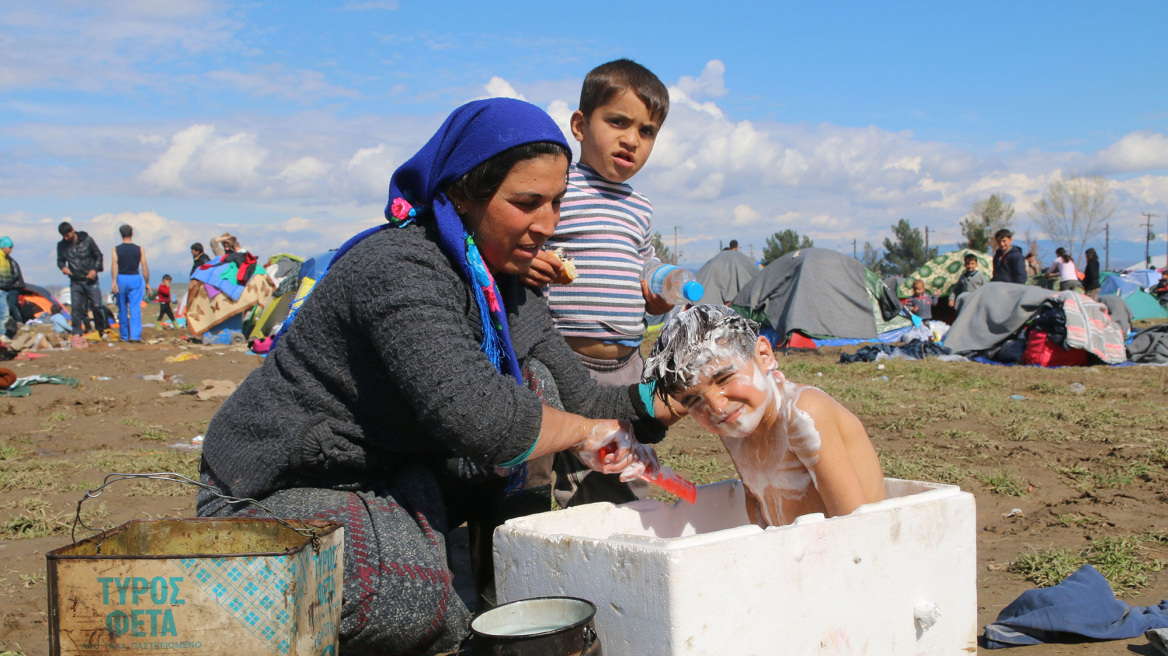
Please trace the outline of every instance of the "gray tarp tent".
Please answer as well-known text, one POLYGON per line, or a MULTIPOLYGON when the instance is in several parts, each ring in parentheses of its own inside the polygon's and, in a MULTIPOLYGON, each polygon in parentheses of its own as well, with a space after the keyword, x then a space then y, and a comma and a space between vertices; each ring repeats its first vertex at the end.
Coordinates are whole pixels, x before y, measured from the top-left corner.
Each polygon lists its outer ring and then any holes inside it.
POLYGON ((742 289, 731 303, 756 315, 761 314, 775 331, 784 336, 797 329, 810 335, 858 339, 875 338, 877 330, 864 267, 858 260, 833 250, 817 248, 808 248, 786 254, 765 267, 742 289))
POLYGON ((989 282, 973 292, 962 296, 963 301, 956 319, 945 336, 942 344, 956 353, 976 352, 992 348, 1003 342, 1030 319, 1046 299, 1054 297, 1057 292, 1036 286, 1002 282, 989 282))
POLYGON ((721 305, 731 302, 745 285, 760 271, 749 257, 737 251, 724 249, 704 264, 695 276, 698 283, 703 284, 704 294, 699 304, 712 304, 721 305))

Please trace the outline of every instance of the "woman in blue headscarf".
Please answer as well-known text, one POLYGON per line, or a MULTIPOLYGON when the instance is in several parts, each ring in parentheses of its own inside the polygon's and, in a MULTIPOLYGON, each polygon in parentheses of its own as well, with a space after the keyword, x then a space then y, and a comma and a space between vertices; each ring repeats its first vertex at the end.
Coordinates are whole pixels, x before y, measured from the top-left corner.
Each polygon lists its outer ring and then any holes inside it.
MULTIPOLYGON (((475 574, 480 585, 494 577, 489 560, 491 529, 508 516, 548 509, 547 456, 570 448, 593 469, 634 479, 656 457, 632 435, 655 442, 675 416, 641 389, 597 386, 553 327, 542 295, 518 282, 558 223, 570 152, 559 128, 540 108, 518 100, 493 99, 468 103, 454 112, 428 143, 392 175, 386 224, 354 237, 337 252, 330 269, 282 330, 274 350, 215 415, 205 436, 202 480, 231 496, 256 498, 283 517, 331 519, 346 524, 341 641, 346 650, 393 654, 451 650, 465 633, 469 613, 452 589, 442 534, 466 519, 488 555, 475 574)), ((245 504, 231 504, 205 491, 199 496, 199 515, 256 514, 245 504)))

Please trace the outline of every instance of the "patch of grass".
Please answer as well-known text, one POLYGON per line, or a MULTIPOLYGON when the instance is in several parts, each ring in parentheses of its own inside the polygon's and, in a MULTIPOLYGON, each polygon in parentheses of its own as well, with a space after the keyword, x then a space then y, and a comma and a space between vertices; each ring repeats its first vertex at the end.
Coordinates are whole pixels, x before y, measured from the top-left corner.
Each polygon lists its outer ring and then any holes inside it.
POLYGON ((661 462, 671 468, 697 485, 703 485, 737 477, 734 467, 722 465, 714 456, 702 457, 687 453, 677 453, 667 449, 665 453, 661 454, 661 462))
POLYGON ((91 459, 95 467, 106 473, 138 473, 171 472, 180 474, 197 480, 200 454, 195 452, 172 450, 160 451, 156 450, 137 452, 120 452, 106 449, 93 452, 91 459))
POLYGON ((125 426, 140 427, 145 426, 145 424, 136 418, 132 417, 123 417, 119 422, 120 424, 125 426))
POLYGON ((37 459, 27 460, 22 458, 24 452, 14 447, 2 447, 0 451, 0 491, 16 489, 37 489, 45 491, 52 490, 61 479, 60 470, 67 467, 67 463, 56 461, 48 461, 37 459))
POLYGON ((1006 437, 1013 441, 1027 441, 1060 442, 1070 439, 1069 435, 1052 426, 1049 419, 1044 419, 1039 417, 1013 416, 1007 421, 1003 431, 1006 437))
POLYGON ((151 426, 138 435, 139 438, 152 441, 159 441, 168 440, 170 437, 167 431, 159 427, 151 426))
MULTIPOLYGON (((0 539, 29 539, 61 534, 70 531, 75 512, 55 513, 49 503, 40 498, 28 497, 5 507, 12 510, 9 519, 0 524, 0 539)), ((108 515, 105 505, 101 504, 83 511, 82 518, 86 523, 101 521, 108 515)))
POLYGON ((1154 540, 1153 534, 1143 534, 1115 537, 1102 537, 1078 552, 1065 549, 1034 550, 1021 556, 1009 566, 1010 571, 1020 574, 1042 587, 1047 587, 1059 583, 1084 564, 1091 564, 1107 579, 1118 596, 1130 596, 1147 586, 1149 582, 1149 574, 1163 569, 1166 562, 1148 557, 1144 545, 1154 540))
POLYGON ((1066 526, 1072 526, 1079 527, 1081 526, 1097 524, 1099 522, 1094 518, 1076 513, 1058 514, 1058 519, 1060 523, 1066 526))
POLYGON ((1007 470, 1001 470, 991 474, 979 473, 975 477, 990 489, 991 493, 1005 496, 1009 496, 1022 497, 1026 496, 1027 485, 1012 472, 1007 470))
POLYGON ((29 574, 20 574, 19 577, 21 580, 24 588, 33 588, 35 587, 46 579, 46 575, 39 573, 33 573, 29 574))
POLYGON ((135 483, 126 494, 130 496, 151 496, 178 497, 189 496, 193 498, 199 490, 191 485, 173 482, 147 479, 135 483))
POLYGON ((0 442, 0 463, 3 463, 7 461, 16 459, 22 452, 19 448, 11 445, 6 442, 0 442))
POLYGON ((921 455, 904 455, 891 451, 877 450, 883 474, 887 477, 902 479, 944 483, 957 485, 970 476, 970 471, 959 467, 941 458, 927 454, 921 455))
POLYGON ((917 430, 929 422, 926 417, 915 415, 902 415, 886 422, 876 424, 875 428, 885 431, 896 432, 917 430))
POLYGON ((1054 467, 1055 471, 1070 479, 1076 488, 1088 492, 1097 489, 1116 489, 1134 484, 1136 480, 1151 481, 1153 477, 1153 468, 1148 461, 1132 460, 1122 464, 1104 465, 1100 468, 1090 468, 1083 463, 1078 463, 1071 467, 1054 467))

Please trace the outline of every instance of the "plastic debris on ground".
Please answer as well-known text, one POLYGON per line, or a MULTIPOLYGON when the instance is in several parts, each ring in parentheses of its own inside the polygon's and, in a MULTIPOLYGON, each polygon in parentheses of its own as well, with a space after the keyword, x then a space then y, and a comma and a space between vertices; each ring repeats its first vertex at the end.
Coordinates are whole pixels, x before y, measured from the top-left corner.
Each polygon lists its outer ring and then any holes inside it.
POLYGON ((136 376, 143 380, 161 382, 165 382, 177 384, 182 382, 183 378, 182 375, 176 374, 166 375, 163 370, 156 374, 144 375, 140 374, 136 376))
POLYGON ((200 451, 202 448, 204 440, 204 435, 195 435, 189 442, 181 442, 170 445, 170 447, 178 450, 195 451, 200 451))
POLYGON ((198 359, 203 357, 203 355, 189 352, 185 352, 181 354, 165 358, 165 361, 169 363, 182 362, 198 359))
POLYGON ((1021 516, 1024 514, 1022 510, 1018 508, 1012 508, 1009 512, 1002 515, 1003 518, 1009 518, 1021 516))
POLYGON ((1083 394, 1086 390, 1085 386, 1078 382, 1069 384, 1069 391, 1075 394, 1083 394))
POLYGON ((1010 400, 1018 401, 1025 400, 1025 396, 1019 394, 1015 394, 1010 396, 1010 400))
POLYGON ((226 380, 216 380, 204 379, 201 384, 196 394, 198 399, 203 401, 218 398, 224 398, 232 394, 236 390, 237 386, 234 382, 226 380))

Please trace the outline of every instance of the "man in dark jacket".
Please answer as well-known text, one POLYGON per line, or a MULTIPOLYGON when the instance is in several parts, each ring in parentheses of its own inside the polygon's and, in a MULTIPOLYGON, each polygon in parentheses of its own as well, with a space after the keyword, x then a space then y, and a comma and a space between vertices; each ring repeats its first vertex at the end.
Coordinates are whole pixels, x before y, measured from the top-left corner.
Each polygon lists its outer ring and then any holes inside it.
POLYGON ((991 281, 998 282, 1011 282, 1019 284, 1026 284, 1027 278, 1025 255, 1020 247, 1013 245, 1013 235, 1011 231, 1003 228, 997 231, 994 236, 998 246, 993 259, 993 272, 991 281))
POLYGON ((210 261, 209 256, 205 253, 204 248, 201 243, 195 242, 190 247, 193 263, 190 274, 191 275, 201 266, 210 261))
POLYGON ((83 334, 84 318, 92 307, 94 326, 102 334, 108 329, 99 283, 98 275, 103 269, 103 254, 91 237, 85 232, 76 232, 69 222, 63 222, 57 227, 63 239, 57 245, 57 266, 70 280, 72 320, 73 335, 78 336, 83 334))

